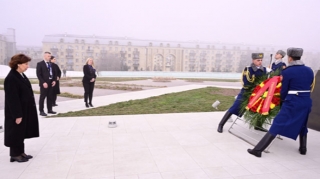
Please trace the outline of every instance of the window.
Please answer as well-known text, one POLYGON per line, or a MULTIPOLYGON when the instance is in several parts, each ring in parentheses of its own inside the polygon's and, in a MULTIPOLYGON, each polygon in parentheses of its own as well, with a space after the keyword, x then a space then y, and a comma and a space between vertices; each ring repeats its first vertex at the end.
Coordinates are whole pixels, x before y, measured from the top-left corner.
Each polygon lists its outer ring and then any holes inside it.
POLYGON ((85 48, 85 46, 82 46, 82 50, 86 49, 85 48))
POLYGON ((112 45, 113 44, 112 41, 109 41, 109 45, 112 45))
POLYGON ((128 57, 131 57, 131 54, 128 54, 128 57))
POLYGON ((98 55, 100 54, 96 53, 96 57, 100 56, 98 55))
POLYGON ((115 51, 118 51, 118 47, 115 47, 115 51))
POLYGON ((64 55, 64 53, 62 52, 60 52, 60 55, 64 55))
POLYGON ((112 49, 112 47, 109 47, 110 52, 112 49))
POLYGON ((128 51, 131 51, 131 48, 128 48, 128 51))
POLYGON ((78 50, 78 46, 75 46, 75 49, 78 50))
POLYGON ((77 62, 80 60, 76 59, 76 63, 77 62))
POLYGON ((76 53, 76 56, 78 56, 78 53, 76 53))
POLYGON ((60 46, 61 50, 65 47, 63 45, 60 46))

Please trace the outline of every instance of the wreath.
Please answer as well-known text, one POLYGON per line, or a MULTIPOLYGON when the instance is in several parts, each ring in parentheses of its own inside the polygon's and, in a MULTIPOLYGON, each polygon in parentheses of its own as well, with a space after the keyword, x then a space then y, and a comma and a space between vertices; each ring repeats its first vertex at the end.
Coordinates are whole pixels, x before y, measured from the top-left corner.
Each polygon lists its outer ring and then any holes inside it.
POLYGON ((281 87, 281 80, 279 74, 280 74, 279 70, 270 74, 266 74, 259 77, 255 77, 255 81, 247 86, 247 88, 243 94, 242 101, 240 108, 242 113, 244 113, 244 118, 247 123, 249 123, 250 128, 256 126, 261 126, 261 124, 265 126, 267 124, 271 124, 272 120, 278 113, 280 109, 281 101, 280 95, 281 87))

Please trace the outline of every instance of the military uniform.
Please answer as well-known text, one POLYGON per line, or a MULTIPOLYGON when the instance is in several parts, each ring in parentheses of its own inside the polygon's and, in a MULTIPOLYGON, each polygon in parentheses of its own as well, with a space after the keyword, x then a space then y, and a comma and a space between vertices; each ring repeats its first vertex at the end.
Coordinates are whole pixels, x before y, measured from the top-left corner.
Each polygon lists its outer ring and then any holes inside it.
MULTIPOLYGON (((241 106, 243 95, 246 89, 248 89, 248 85, 251 83, 254 83, 255 78, 262 75, 266 74, 266 68, 262 66, 258 67, 257 67, 252 63, 249 67, 245 67, 242 73, 242 82, 243 86, 235 101, 225 114, 223 118, 221 120, 218 127, 218 132, 222 133, 222 129, 224 125, 231 115, 233 114, 241 117, 244 114, 239 110, 241 110, 241 106)), ((263 57, 263 53, 252 53, 252 59, 262 59, 263 57)))
MULTIPOLYGON (((274 72, 276 72, 278 69, 281 75, 282 70, 286 67, 286 63, 283 62, 282 59, 281 59, 279 60, 278 60, 272 63, 271 70, 274 72)), ((278 49, 277 54, 279 54, 283 57, 282 58, 285 57, 286 53, 284 51, 280 50, 279 51, 278 49)))
POLYGON ((251 66, 247 67, 243 70, 242 77, 242 84, 243 86, 240 92, 237 96, 237 98, 233 104, 228 110, 230 113, 238 116, 240 117, 243 115, 240 113, 240 109, 242 101, 243 94, 250 84, 254 83, 255 78, 266 74, 266 68, 261 66, 260 68, 254 67, 253 63, 251 66))
POLYGON ((299 48, 289 48, 287 51, 288 56, 292 58, 292 60, 287 68, 282 71, 282 86, 280 94, 282 101, 281 109, 277 116, 274 118, 273 122, 269 131, 256 146, 254 149, 248 149, 249 153, 258 157, 261 157, 261 153, 272 141, 276 135, 281 135, 295 140, 299 134, 300 136, 300 145, 299 150, 302 155, 306 155, 307 126, 308 116, 311 110, 312 102, 310 97, 310 93, 314 85, 314 77, 312 69, 304 65, 300 59, 303 53, 303 49, 299 48))

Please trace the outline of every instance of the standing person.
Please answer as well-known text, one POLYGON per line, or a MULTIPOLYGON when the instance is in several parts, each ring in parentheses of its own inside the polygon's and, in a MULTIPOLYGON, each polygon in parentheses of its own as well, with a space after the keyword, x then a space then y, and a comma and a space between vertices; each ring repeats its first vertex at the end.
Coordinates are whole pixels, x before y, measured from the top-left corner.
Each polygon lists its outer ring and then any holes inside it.
POLYGON ((91 107, 93 107, 92 103, 92 99, 94 87, 96 76, 96 71, 94 65, 93 59, 92 58, 88 58, 86 61, 86 63, 83 67, 83 70, 84 76, 82 80, 83 85, 85 93, 84 94, 84 99, 85 105, 88 109, 89 105, 91 107), (89 98, 89 102, 88 104, 88 100, 89 98))
POLYGON ((270 129, 260 141, 253 149, 248 149, 249 153, 257 157, 261 157, 261 154, 275 138, 277 134, 283 136, 296 140, 299 135, 300 145, 299 150, 300 154, 305 155, 307 151, 306 144, 307 146, 307 128, 308 116, 311 110, 312 105, 312 101, 310 97, 310 92, 314 85, 314 77, 312 69, 304 65, 304 63, 300 60, 303 53, 303 48, 287 48, 288 62, 288 67, 282 71, 282 87, 280 92, 282 103, 281 109, 277 115, 274 119, 270 129))
POLYGON ((280 74, 281 74, 282 71, 285 67, 286 69, 286 64, 284 63, 282 59, 285 57, 286 54, 287 53, 281 50, 278 50, 275 56, 276 61, 272 63, 271 70, 274 72, 278 70, 279 70, 280 74))
POLYGON ((64 66, 63 71, 63 77, 66 77, 66 68, 64 66))
MULTIPOLYGON (((223 127, 232 114, 236 115, 240 117, 244 114, 239 112, 240 111, 243 95, 246 89, 248 89, 248 85, 254 83, 255 77, 260 76, 266 74, 266 68, 262 66, 262 61, 264 54, 262 53, 252 53, 252 62, 250 66, 249 67, 245 67, 242 74, 243 74, 242 79, 243 86, 240 92, 237 96, 237 98, 233 104, 228 110, 223 117, 219 123, 217 131, 220 133, 224 132, 223 131, 223 127)), ((262 128, 262 123, 261 126, 256 126, 255 129, 264 131, 266 130, 262 128)))
POLYGON ((51 60, 50 61, 52 65, 52 67, 56 75, 56 83, 54 87, 53 88, 53 97, 52 101, 53 101, 52 105, 53 107, 55 106, 59 106, 56 104, 57 94, 60 94, 60 85, 61 71, 59 67, 56 63, 56 58, 53 56, 51 56, 51 60))
POLYGON ((5 121, 4 119, 5 126, 4 137, 5 135, 4 142, 5 146, 10 147, 10 162, 26 162, 33 157, 25 153, 24 139, 30 138, 39 137, 39 129, 38 118, 35 100, 34 95, 30 81, 24 73, 28 69, 29 65, 28 62, 32 61, 29 57, 23 54, 17 54, 12 57, 9 65, 11 69, 4 81, 5 103, 5 121))
POLYGON ((47 107, 48 113, 52 114, 56 114, 57 113, 52 110, 52 106, 53 100, 52 101, 53 88, 56 83, 56 75, 54 71, 50 62, 51 54, 50 52, 45 52, 44 55, 44 60, 37 63, 36 71, 38 79, 39 79, 40 92, 39 107, 40 115, 43 116, 47 116, 47 115, 44 111, 44 101, 46 97, 47 99, 47 107))

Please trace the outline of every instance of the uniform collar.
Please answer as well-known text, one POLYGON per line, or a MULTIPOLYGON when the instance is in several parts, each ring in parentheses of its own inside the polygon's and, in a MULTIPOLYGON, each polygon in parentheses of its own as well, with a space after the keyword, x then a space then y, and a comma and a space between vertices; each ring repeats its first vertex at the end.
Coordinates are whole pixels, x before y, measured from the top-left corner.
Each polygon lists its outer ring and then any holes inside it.
POLYGON ((259 67, 257 67, 256 64, 255 66, 253 62, 251 65, 251 69, 252 67, 253 71, 257 72, 255 71, 259 70, 264 71, 264 67, 262 65, 259 67))
POLYGON ((302 62, 304 61, 298 60, 294 60, 290 62, 289 62, 288 66, 293 66, 302 65, 306 65, 302 62))
POLYGON ((275 65, 279 65, 278 64, 283 62, 282 59, 278 59, 280 60, 276 60, 275 63, 274 61, 275 65))

